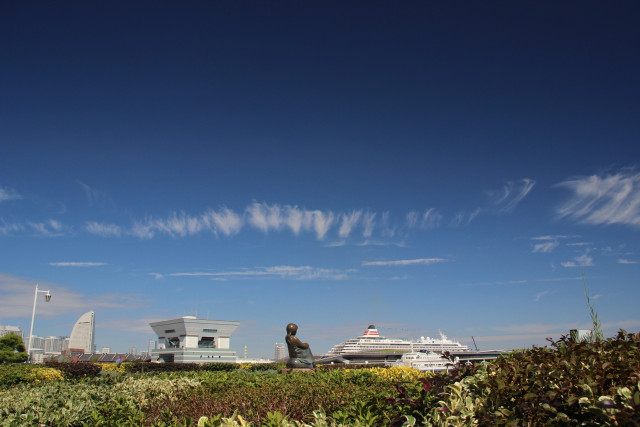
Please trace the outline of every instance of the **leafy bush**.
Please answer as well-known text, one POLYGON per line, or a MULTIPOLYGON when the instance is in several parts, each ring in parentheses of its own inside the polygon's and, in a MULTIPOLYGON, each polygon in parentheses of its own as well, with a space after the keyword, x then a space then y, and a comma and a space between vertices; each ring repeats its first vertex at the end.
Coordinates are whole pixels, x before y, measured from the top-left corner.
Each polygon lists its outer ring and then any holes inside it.
POLYGON ((407 393, 393 403, 407 405, 410 410, 403 412, 405 421, 410 416, 424 422, 439 425, 594 425, 640 425, 640 334, 634 335, 621 331, 615 338, 593 343, 573 342, 564 337, 556 342, 551 341, 551 348, 537 348, 514 353, 498 359, 493 363, 478 367, 473 374, 457 378, 450 378, 443 388, 431 388, 429 381, 425 381, 421 396, 413 399, 407 393))
POLYGON ((46 366, 60 370, 64 374, 65 378, 73 379, 77 379, 85 377, 96 377, 100 373, 102 369, 100 365, 92 363, 74 363, 50 361, 46 363, 46 366))
POLYGON ((266 363, 262 364, 254 363, 123 363, 122 365, 127 372, 135 372, 139 373, 152 372, 188 372, 211 371, 216 371, 231 372, 236 370, 259 371, 269 371, 283 369, 285 364, 271 363, 266 363))
POLYGON ((441 374, 424 373, 405 368, 380 368, 354 369, 350 366, 305 372, 277 373, 276 365, 244 365, 224 366, 200 365, 146 364, 133 363, 103 367, 103 375, 94 375, 101 367, 90 363, 35 365, 0 365, 0 425, 85 425, 108 426, 130 425, 227 427, 240 425, 337 427, 341 425, 356 426, 447 425, 640 425, 640 336, 620 332, 617 337, 595 343, 573 342, 565 338, 551 343, 551 347, 514 352, 487 365, 457 366, 452 372, 441 374), (169 367, 164 371, 130 372, 128 368, 140 365, 169 367), (61 376, 77 380, 60 382, 61 376))
POLYGON ((0 366, 0 388, 6 388, 23 383, 35 383, 58 380, 62 380, 63 376, 60 370, 59 370, 41 365, 19 364, 5 364, 0 366))
POLYGON ((313 372, 291 372, 284 375, 273 372, 248 372, 241 369, 234 372, 199 372, 196 377, 202 382, 201 387, 194 389, 172 402, 166 402, 155 408, 149 408, 150 422, 158 422, 163 419, 189 419, 196 420, 203 415, 214 414, 229 418, 237 411, 245 421, 261 425, 267 421, 269 413, 279 413, 293 422, 311 422, 314 418, 314 412, 322 408, 327 414, 347 410, 355 402, 376 412, 380 405, 386 405, 385 398, 393 389, 392 382, 372 372, 351 373, 344 370, 340 371, 324 372, 320 370, 313 372))
POLYGON ((128 365, 132 365, 132 363, 123 363, 96 363, 101 369, 101 373, 103 374, 107 373, 112 374, 123 374, 129 371, 128 365))

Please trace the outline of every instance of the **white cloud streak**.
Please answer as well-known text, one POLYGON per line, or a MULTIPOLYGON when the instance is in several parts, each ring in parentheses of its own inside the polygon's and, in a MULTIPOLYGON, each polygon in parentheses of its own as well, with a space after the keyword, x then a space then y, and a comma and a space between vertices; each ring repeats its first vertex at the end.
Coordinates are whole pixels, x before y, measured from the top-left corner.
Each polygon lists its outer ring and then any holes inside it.
POLYGON ((120 226, 113 224, 107 224, 95 222, 87 222, 85 228, 87 232, 103 237, 118 237, 122 235, 122 230, 120 226))
POLYGON ((311 214, 313 222, 313 227, 319 240, 323 240, 334 221, 335 217, 333 212, 329 212, 325 213, 321 211, 312 211, 311 214))
POLYGON ((249 225, 265 233, 272 231, 278 231, 285 227, 289 228, 294 235, 298 235, 302 231, 314 231, 319 240, 323 240, 334 222, 336 217, 334 213, 330 211, 310 210, 301 209, 296 206, 291 206, 287 205, 283 206, 273 204, 261 203, 255 202, 246 209, 249 225))
POLYGON ((61 222, 51 219, 45 220, 47 221, 37 223, 31 222, 27 222, 27 225, 38 234, 45 237, 58 237, 63 235, 64 226, 61 222))
POLYGON ((0 203, 11 200, 17 200, 22 199, 22 196, 12 189, 0 187, 0 203))
POLYGON ((406 214, 405 219, 406 226, 409 228, 414 228, 416 225, 418 221, 418 212, 414 211, 413 211, 406 214))
POLYGON ((81 187, 83 191, 84 192, 88 202, 92 204, 101 199, 106 198, 105 194, 99 191, 94 189, 88 185, 78 180, 75 181, 81 186, 81 187))
POLYGON ((499 213, 507 213, 512 212, 515 208, 529 193, 535 185, 535 181, 528 178, 517 181, 510 181, 505 184, 502 189, 488 192, 493 200, 493 204, 499 213))
POLYGON ((570 238, 570 236, 562 235, 544 235, 546 236, 541 236, 531 237, 531 240, 543 240, 541 241, 550 240, 554 240, 565 239, 570 238))
POLYGON ((438 212, 437 212, 435 208, 431 208, 426 210, 422 217, 421 226, 423 228, 429 229, 439 227, 442 221, 442 215, 438 212))
POLYGON ((534 302, 538 302, 541 298, 549 293, 549 291, 543 291, 539 293, 535 296, 534 302))
POLYGON ((573 192, 573 196, 557 210, 557 215, 561 218, 567 217, 584 224, 593 225, 607 225, 616 224, 630 226, 635 228, 640 227, 640 174, 630 169, 624 169, 617 173, 604 176, 594 175, 586 177, 573 178, 555 185, 573 192))
POLYGON ((207 277, 213 280, 236 279, 270 279, 277 278, 281 279, 302 280, 324 279, 333 280, 342 280, 348 278, 350 273, 356 272, 353 270, 343 270, 327 269, 308 266, 273 266, 271 267, 258 267, 247 269, 241 269, 233 271, 215 272, 185 272, 168 274, 167 276, 178 277, 207 277))
POLYGON ((49 265, 59 267, 90 267, 105 266, 109 264, 102 262, 50 262, 49 265))
POLYGON ((569 268, 574 267, 583 267, 594 266, 593 259, 588 254, 584 254, 584 255, 574 258, 574 260, 573 261, 561 262, 561 266, 569 268))
POLYGON ((639 262, 637 261, 630 260, 624 259, 619 259, 616 261, 620 264, 636 264, 639 262))
POLYGON ((467 226, 479 215, 482 210, 479 208, 474 211, 469 213, 470 212, 461 212, 455 215, 448 226, 454 227, 467 226))
POLYGON ((363 221, 363 237, 367 238, 371 238, 375 225, 375 221, 376 213, 367 212, 364 214, 363 221))
POLYGON ((551 252, 559 246, 559 242, 555 241, 550 241, 552 242, 547 242, 534 245, 533 253, 549 253, 551 252))
POLYGON ((10 234, 24 231, 24 227, 22 224, 12 223, 8 223, 2 218, 0 218, 0 235, 8 235, 10 234))
POLYGON ((362 266, 396 266, 419 265, 427 265, 444 262, 448 260, 441 258, 424 258, 422 259, 396 260, 390 261, 368 261, 362 262, 362 266))
POLYGON ((338 233, 341 238, 345 238, 349 236, 353 228, 356 226, 362 215, 362 210, 354 211, 347 214, 342 214, 341 216, 342 220, 341 225, 339 229, 339 233, 338 233))
POLYGON ((204 226, 215 234, 223 234, 226 236, 236 235, 243 227, 243 221, 241 217, 231 210, 225 207, 217 211, 213 210, 209 210, 203 214, 201 219, 204 226))

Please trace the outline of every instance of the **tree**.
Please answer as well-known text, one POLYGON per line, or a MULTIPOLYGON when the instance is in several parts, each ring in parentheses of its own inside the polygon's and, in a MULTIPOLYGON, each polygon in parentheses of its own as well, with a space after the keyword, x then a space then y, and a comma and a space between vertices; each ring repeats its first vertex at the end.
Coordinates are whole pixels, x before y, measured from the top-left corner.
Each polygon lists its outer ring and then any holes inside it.
POLYGON ((11 333, 0 338, 0 363, 21 363, 28 360, 28 355, 22 340, 18 335, 11 333))

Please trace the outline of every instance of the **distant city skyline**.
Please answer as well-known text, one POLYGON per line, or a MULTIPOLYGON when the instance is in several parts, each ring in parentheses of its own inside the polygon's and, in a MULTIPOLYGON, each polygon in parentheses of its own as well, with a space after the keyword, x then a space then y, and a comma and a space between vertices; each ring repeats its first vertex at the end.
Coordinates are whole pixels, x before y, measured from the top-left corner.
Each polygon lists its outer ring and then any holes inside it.
POLYGON ((51 290, 51 302, 38 302, 33 333, 41 337, 69 335, 78 317, 90 310, 95 312, 95 345, 123 353, 158 339, 148 324, 185 315, 240 322, 230 346, 242 358, 271 357, 289 322, 299 324, 299 336, 318 356, 373 324, 389 338, 437 336, 439 330, 466 345, 487 349, 509 349, 548 344, 545 339, 592 327, 583 281, 607 337, 621 329, 640 331, 636 300, 640 297, 640 88, 639 71, 640 2, 559 2, 322 2, 278 3, 250 2, 142 3, 117 0, 105 3, 1 2, 0 7, 0 158, 0 323, 29 331, 35 285, 51 290))

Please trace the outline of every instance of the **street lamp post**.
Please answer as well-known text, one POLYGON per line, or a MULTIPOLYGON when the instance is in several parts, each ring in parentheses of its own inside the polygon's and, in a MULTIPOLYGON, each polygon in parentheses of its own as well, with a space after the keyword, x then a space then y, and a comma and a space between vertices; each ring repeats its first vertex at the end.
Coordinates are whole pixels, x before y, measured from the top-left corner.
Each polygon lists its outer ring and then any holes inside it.
POLYGON ((29 338, 28 344, 27 355, 31 356, 32 339, 33 327, 35 315, 36 308, 37 298, 38 293, 45 293, 45 302, 49 302, 51 298, 50 290, 43 291, 38 289, 38 284, 36 284, 33 307, 31 323, 29 338))

